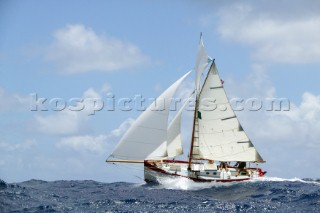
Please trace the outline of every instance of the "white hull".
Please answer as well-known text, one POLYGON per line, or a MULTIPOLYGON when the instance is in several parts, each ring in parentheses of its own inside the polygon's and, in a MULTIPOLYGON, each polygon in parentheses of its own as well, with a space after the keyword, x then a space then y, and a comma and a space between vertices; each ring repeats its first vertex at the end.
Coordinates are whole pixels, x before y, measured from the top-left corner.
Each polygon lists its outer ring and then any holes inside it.
POLYGON ((233 167, 228 167, 227 172, 226 169, 219 170, 215 164, 194 164, 191 169, 191 171, 188 171, 188 166, 187 162, 179 161, 172 161, 166 160, 162 162, 152 161, 145 161, 144 166, 144 177, 146 182, 159 182, 159 179, 163 178, 174 177, 184 177, 192 180, 198 182, 233 182, 244 181, 258 178, 263 176, 267 172, 263 172, 258 168, 248 168, 247 172, 243 172, 237 175, 237 169, 233 167))

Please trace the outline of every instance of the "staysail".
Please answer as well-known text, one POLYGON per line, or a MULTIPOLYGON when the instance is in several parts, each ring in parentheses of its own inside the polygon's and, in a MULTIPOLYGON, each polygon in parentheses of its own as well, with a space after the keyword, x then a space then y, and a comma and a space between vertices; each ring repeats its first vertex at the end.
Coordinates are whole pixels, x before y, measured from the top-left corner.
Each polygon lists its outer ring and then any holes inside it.
POLYGON ((208 72, 208 75, 204 83, 199 96, 198 116, 196 120, 195 135, 195 144, 193 148, 193 159, 208 159, 222 161, 237 161, 258 162, 262 162, 263 160, 242 128, 229 102, 215 64, 214 60, 208 72))
POLYGON ((122 138, 117 146, 109 158, 124 160, 137 160, 154 159, 152 160, 167 158, 167 143, 168 117, 170 110, 170 106, 172 98, 176 91, 179 86, 183 81, 190 73, 189 72, 182 77, 173 84, 157 98, 157 100, 150 105, 137 119, 131 127, 122 138))
POLYGON ((167 139, 167 157, 170 158, 178 156, 183 154, 182 140, 181 137, 181 119, 182 113, 192 97, 191 95, 184 103, 182 107, 180 108, 178 112, 169 125, 167 133, 168 133, 167 139))
POLYGON ((174 157, 183 154, 183 150, 181 138, 181 117, 183 109, 183 107, 181 107, 181 108, 170 124, 168 128, 167 135, 167 157, 174 157))

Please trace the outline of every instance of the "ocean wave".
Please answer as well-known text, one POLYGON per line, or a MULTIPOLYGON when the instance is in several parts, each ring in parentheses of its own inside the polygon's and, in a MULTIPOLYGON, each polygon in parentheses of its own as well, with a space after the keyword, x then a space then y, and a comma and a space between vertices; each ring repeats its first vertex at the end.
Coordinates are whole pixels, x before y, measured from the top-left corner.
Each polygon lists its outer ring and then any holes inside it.
POLYGON ((6 182, 0 179, 0 190, 7 188, 7 186, 6 182))
POLYGON ((286 178, 274 177, 270 177, 266 176, 254 180, 250 180, 250 181, 255 182, 263 181, 278 182, 298 182, 305 183, 316 184, 320 184, 320 180, 319 179, 303 178, 303 179, 295 177, 293 178, 286 178))
POLYGON ((271 177, 265 176, 267 177, 262 177, 257 179, 240 182, 229 182, 225 183, 217 182, 195 182, 187 178, 183 177, 159 177, 158 180, 159 184, 154 186, 154 188, 163 189, 185 190, 192 190, 190 191, 219 187, 231 187, 240 184, 246 183, 265 182, 298 182, 310 184, 315 184, 320 185, 320 183, 319 179, 313 179, 307 178, 303 179, 297 178, 289 178, 289 179, 277 177, 271 177))
POLYGON ((80 181, 52 181, 32 180, 19 183, 8 183, 0 180, 0 212, 109 212, 183 212, 187 211, 196 212, 218 212, 222 211, 235 212, 275 212, 320 212, 320 187, 318 179, 301 179, 297 178, 287 179, 275 177, 266 177, 256 181, 251 181, 232 183, 197 183, 185 178, 165 178, 160 180, 162 184, 138 184, 121 182, 113 183, 105 183, 88 180, 80 181))

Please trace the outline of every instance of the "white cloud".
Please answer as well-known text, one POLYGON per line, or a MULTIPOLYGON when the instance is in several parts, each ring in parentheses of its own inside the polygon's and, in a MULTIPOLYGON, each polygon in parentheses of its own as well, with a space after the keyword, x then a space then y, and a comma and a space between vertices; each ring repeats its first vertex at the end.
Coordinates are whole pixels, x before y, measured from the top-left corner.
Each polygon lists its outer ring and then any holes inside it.
POLYGON ((0 112, 8 111, 27 110, 29 109, 30 101, 30 97, 18 94, 13 94, 9 93, 2 88, 0 86, 0 112))
MULTIPOLYGON (((288 99, 290 102, 290 110, 272 111, 267 111, 268 98, 279 98, 277 96, 276 89, 268 77, 266 70, 260 65, 253 65, 251 74, 244 80, 226 79, 225 84, 226 89, 230 97, 244 98, 244 100, 248 100, 250 98, 256 98, 262 101, 263 108, 258 111, 250 111, 248 108, 244 107, 245 111, 236 112, 244 121, 249 130, 253 132, 254 136, 264 140, 268 140, 268 142, 283 140, 284 143, 288 143, 296 145, 305 145, 309 147, 318 146, 320 145, 316 138, 320 138, 320 132, 315 130, 320 127, 320 95, 313 94, 309 92, 302 93, 302 103, 296 104, 288 99), (261 122, 261 124, 257 125, 257 121, 261 122), (307 137, 309 141, 306 141, 307 137)), ((287 109, 285 106, 283 109, 287 109)))
POLYGON ((78 110, 74 111, 69 109, 68 107, 61 111, 57 111, 52 114, 45 116, 37 115, 35 116, 36 124, 38 130, 43 133, 50 134, 64 135, 69 134, 76 134, 82 130, 83 130, 87 123, 91 115, 92 115, 97 111, 101 110, 104 106, 99 102, 102 102, 102 99, 99 93, 97 93, 94 89, 90 88, 84 92, 83 97, 83 103, 77 103, 75 106, 73 106, 83 110, 78 110))
POLYGON ((50 115, 46 116, 36 115, 35 117, 38 128, 39 131, 43 133, 50 134, 74 134, 78 132, 83 124, 81 123, 88 119, 84 116, 83 116, 81 112, 67 111, 63 111, 59 112, 55 112, 55 114, 50 115))
POLYGON ((119 137, 123 135, 131 126, 134 122, 135 120, 131 118, 129 118, 123 122, 119 127, 111 131, 109 135, 107 136, 110 138, 115 137, 119 137))
POLYGON ((108 83, 104 83, 100 90, 101 93, 106 94, 112 91, 112 86, 108 83))
MULTIPOLYGON (((308 147, 319 147, 320 144, 316 138, 320 138, 320 132, 315 129, 320 129, 320 95, 313 94, 309 92, 302 93, 302 103, 296 104, 288 99, 290 102, 290 110, 272 111, 267 111, 268 98, 277 98, 276 88, 273 85, 266 74, 267 73, 261 65, 253 65, 253 70, 246 80, 242 81, 232 79, 228 79, 225 81, 227 93, 234 97, 243 98, 247 100, 250 98, 255 98, 262 101, 263 108, 257 112, 251 111, 247 108, 242 112, 238 112, 239 116, 244 118, 246 126, 258 137, 269 142, 283 140, 284 143, 289 143, 293 145, 304 145, 308 147), (257 120, 262 124, 257 125, 257 120)), ((287 109, 285 106, 283 109, 287 109)))
POLYGON ((162 89, 162 84, 160 83, 156 83, 154 86, 154 91, 160 93, 158 92, 162 92, 163 88, 162 89))
POLYGON ((87 89, 84 93, 83 97, 86 99, 94 98, 99 99, 101 99, 101 95, 92 88, 88 88, 90 89, 87 89))
POLYGON ((138 172, 131 171, 122 177, 116 174, 122 173, 114 165, 105 163, 106 158, 111 152, 121 136, 134 120, 128 119, 122 123, 119 127, 105 134, 90 135, 86 134, 70 136, 63 136, 58 139, 46 136, 41 138, 37 134, 37 140, 27 140, 16 142, 10 141, 10 137, 6 140, 0 140, 0 172, 5 180, 15 181, 22 181, 29 179, 36 178, 46 180, 69 179, 93 179, 103 181, 132 181, 132 177, 130 174, 138 172))
POLYGON ((302 146, 306 148, 316 148, 320 149, 320 143, 318 140, 320 137, 320 132, 318 131, 320 127, 320 94, 318 96, 308 92, 305 92, 302 96, 302 100, 299 106, 292 105, 291 110, 287 112, 279 112, 269 113, 265 115, 264 124, 266 128, 265 130, 260 129, 259 134, 265 138, 267 138, 271 141, 279 140, 280 139, 285 141, 290 142, 291 146, 302 146))
MULTIPOLYGON (((243 127, 262 156, 267 162, 265 166, 271 176, 276 175, 279 177, 317 177, 317 173, 310 162, 319 161, 320 141, 319 143, 320 133, 318 130, 320 129, 320 94, 313 94, 309 92, 302 93, 302 101, 299 103, 290 102, 290 111, 268 111, 264 108, 258 111, 250 111, 245 106, 245 110, 236 112, 243 127)), ((276 89, 268 77, 267 72, 263 66, 259 65, 252 66, 253 71, 246 79, 225 79, 225 87, 230 97, 245 98, 243 99, 254 98, 261 99, 263 102, 267 98, 277 98, 276 89)))
POLYGON ((276 89, 267 74, 268 72, 265 66, 258 64, 253 64, 251 67, 251 72, 244 79, 240 78, 236 79, 231 77, 222 79, 224 80, 225 89, 228 95, 229 99, 238 98, 242 98, 245 102, 251 98, 255 98, 260 100, 263 102, 269 98, 276 98, 276 89))
POLYGON ((104 135, 102 134, 98 136, 82 135, 66 137, 64 137, 57 143, 57 147, 60 148, 66 148, 64 147, 70 148, 76 151, 85 152, 90 152, 98 154, 104 154, 107 156, 111 152, 115 145, 115 144, 120 138, 130 127, 133 123, 134 119, 130 118, 126 120, 119 126, 119 127, 113 130, 108 134, 104 135))
MULTIPOLYGON (((290 1, 284 1, 288 4, 273 4, 269 2, 263 4, 252 2, 237 2, 232 5, 225 6, 220 9, 218 15, 220 19, 218 30, 222 38, 248 45, 254 49, 253 57, 260 61, 287 63, 309 63, 320 62, 320 33, 320 14, 313 3, 306 3, 298 7, 290 1), (304 13, 309 10, 309 13, 304 13)), ((209 16, 204 16, 201 21, 206 20, 206 24, 209 16)))
POLYGON ((58 64, 62 68, 62 72, 68 74, 83 73, 93 71, 103 71, 107 72, 129 68, 140 65, 148 61, 147 57, 141 53, 140 49, 136 45, 122 41, 116 38, 103 35, 99 35, 91 29, 79 24, 77 25, 69 25, 64 28, 56 30, 53 36, 55 40, 47 50, 46 57, 48 60, 58 64))
POLYGON ((87 135, 83 135, 85 136, 75 136, 62 138, 57 144, 57 147, 61 148, 63 147, 67 147, 71 148, 76 151, 86 151, 93 152, 99 154, 106 152, 105 145, 105 141, 107 137, 104 135, 100 135, 96 137, 87 135))
POLYGON ((14 143, 0 142, 0 149, 3 151, 15 151, 19 150, 30 149, 30 148, 35 146, 39 143, 34 139, 30 139, 20 143, 14 143))
POLYGON ((314 168, 313 162, 318 162, 320 159, 318 154, 320 150, 320 141, 319 143, 320 134, 319 130, 320 126, 320 96, 306 92, 302 95, 302 102, 297 106, 293 106, 291 110, 287 112, 264 112, 259 114, 251 115, 256 117, 247 119, 252 121, 247 126, 252 136, 258 143, 260 150, 264 155, 270 175, 276 175, 280 177, 306 177, 317 178, 319 174, 314 168))

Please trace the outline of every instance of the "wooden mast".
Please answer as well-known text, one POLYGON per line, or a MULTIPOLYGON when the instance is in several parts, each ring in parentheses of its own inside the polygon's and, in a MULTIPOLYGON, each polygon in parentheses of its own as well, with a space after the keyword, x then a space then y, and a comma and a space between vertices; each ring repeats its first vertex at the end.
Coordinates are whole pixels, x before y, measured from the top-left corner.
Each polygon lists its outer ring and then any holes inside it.
MULTIPOLYGON (((194 115, 193 126, 191 142, 189 157, 188 166, 188 171, 191 171, 191 167, 193 151, 194 143, 195 125, 196 122, 199 102, 199 99, 198 101, 201 92, 203 88, 204 87, 202 87, 198 95, 197 89, 196 91, 196 95, 195 108, 194 115)), ((214 66, 215 62, 214 58, 209 69, 205 80, 204 83, 207 81, 209 74, 211 70, 212 66, 214 66)), ((199 137, 199 134, 198 132, 198 136, 199 137)), ((198 140, 200 139, 198 138, 198 140)), ((199 132, 199 129, 198 130, 199 132)))
MULTIPOLYGON (((195 107, 193 123, 192 133, 190 149, 189 153, 188 170, 189 171, 191 171, 191 166, 193 151, 194 141, 195 125, 197 117, 198 107, 198 97, 200 93, 201 92, 198 92, 197 84, 196 82, 195 95, 195 107)), ((200 34, 200 39, 199 41, 201 46, 202 38, 202 31, 200 34)))
POLYGON ((193 152, 194 140, 195 127, 195 123, 197 118, 198 104, 198 95, 196 91, 195 111, 194 112, 193 126, 192 133, 191 142, 189 156, 188 167, 188 171, 191 171, 191 165, 193 152))

